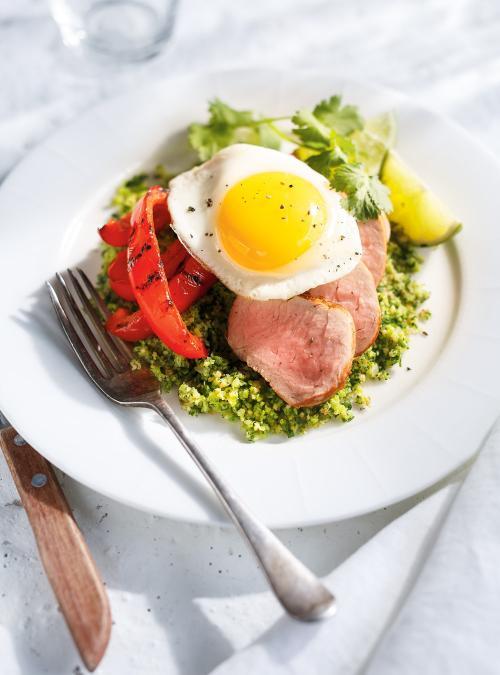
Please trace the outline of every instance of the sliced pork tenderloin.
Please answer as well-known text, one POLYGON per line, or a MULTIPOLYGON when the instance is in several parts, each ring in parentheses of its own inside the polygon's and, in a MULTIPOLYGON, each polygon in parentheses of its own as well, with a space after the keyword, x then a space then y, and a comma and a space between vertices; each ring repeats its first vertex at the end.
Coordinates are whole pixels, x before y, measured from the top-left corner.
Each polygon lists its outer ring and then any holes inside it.
POLYGON ((350 372, 355 350, 355 332, 353 319, 348 311, 340 305, 330 303, 322 299, 297 296, 287 300, 258 301, 238 296, 233 304, 228 321, 228 343, 239 358, 259 373, 285 402, 294 407, 305 407, 322 403, 343 387, 350 372))
POLYGON ((365 221, 358 221, 358 225, 363 251, 362 260, 372 274, 375 281, 377 287, 384 275, 387 256, 387 242, 390 235, 390 225, 386 215, 383 212, 378 218, 365 221))
POLYGON ((360 262, 354 270, 345 276, 332 282, 321 285, 309 291, 309 295, 316 297, 321 297, 330 302, 339 304, 349 311, 354 321, 356 336, 355 356, 360 355, 373 344, 379 334, 381 315, 374 278, 364 263, 360 262))
POLYGON ((390 222, 387 216, 384 212, 382 212, 379 217, 383 225, 384 232, 385 232, 386 241, 387 243, 390 239, 391 233, 391 227, 390 222))

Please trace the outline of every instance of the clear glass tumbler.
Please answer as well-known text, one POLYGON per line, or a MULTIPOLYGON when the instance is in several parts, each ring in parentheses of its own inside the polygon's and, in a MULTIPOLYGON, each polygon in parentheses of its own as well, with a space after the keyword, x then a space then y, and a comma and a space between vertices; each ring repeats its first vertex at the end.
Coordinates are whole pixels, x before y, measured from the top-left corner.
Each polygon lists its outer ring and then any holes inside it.
POLYGON ((50 0, 52 15, 59 27, 64 44, 69 47, 82 49, 117 62, 145 60, 155 55, 169 36, 173 28, 178 0, 50 0))

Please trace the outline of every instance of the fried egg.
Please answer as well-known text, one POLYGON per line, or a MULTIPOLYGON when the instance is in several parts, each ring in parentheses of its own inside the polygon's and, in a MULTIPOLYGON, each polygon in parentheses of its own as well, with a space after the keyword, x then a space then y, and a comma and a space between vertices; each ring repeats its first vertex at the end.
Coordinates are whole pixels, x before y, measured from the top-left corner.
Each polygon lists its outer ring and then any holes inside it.
POLYGON ((341 206, 341 195, 330 188, 327 179, 293 156, 274 150, 246 144, 235 144, 220 151, 205 163, 177 176, 170 182, 169 205, 173 229, 188 251, 236 294, 260 300, 290 298, 318 285, 337 279, 349 273, 360 261, 362 249, 356 220, 341 206))

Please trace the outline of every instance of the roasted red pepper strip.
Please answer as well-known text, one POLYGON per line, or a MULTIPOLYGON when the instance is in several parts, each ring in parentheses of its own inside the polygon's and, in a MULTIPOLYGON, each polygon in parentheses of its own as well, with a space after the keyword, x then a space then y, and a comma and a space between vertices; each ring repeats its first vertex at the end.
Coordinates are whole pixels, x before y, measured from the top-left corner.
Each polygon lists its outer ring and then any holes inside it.
POLYGON ((189 255, 187 251, 178 239, 176 239, 170 244, 160 256, 162 261, 167 279, 169 279, 176 274, 183 263, 189 255))
POLYGON ((140 310, 130 314, 125 308, 119 308, 106 320, 106 329, 111 333, 125 341, 135 342, 150 337, 153 333, 149 325, 140 310))
POLYGON ((169 286, 161 258, 157 239, 155 234, 153 210, 167 204, 167 191, 157 186, 149 189, 136 205, 131 218, 132 232, 127 251, 127 260, 130 281, 134 291, 137 302, 153 332, 173 351, 187 358, 204 358, 209 354, 200 337, 190 333, 172 299, 169 290, 169 286))
POLYGON ((206 294, 216 281, 217 277, 211 272, 202 266, 197 260, 190 256, 186 261, 181 270, 169 281, 169 285, 171 297, 179 312, 183 312, 198 300, 206 294))
MULTIPOLYGON (((126 300, 135 301, 135 295, 129 280, 127 265, 127 250, 119 252, 108 268, 109 285, 118 296, 126 300)), ((180 241, 175 239, 161 255, 161 257, 167 279, 170 279, 179 269, 179 268, 188 255, 187 251, 182 245, 180 241)))
MULTIPOLYGON (((173 277, 169 283, 172 299, 181 313, 187 309, 209 291, 216 280, 215 275, 205 269, 193 258, 189 257, 181 271, 173 277)), ((141 310, 128 314, 124 309, 120 308, 107 320, 106 327, 110 332, 124 340, 133 342, 150 337, 153 333, 141 310)))
POLYGON ((116 256, 110 264, 107 272, 109 280, 120 281, 129 281, 128 277, 127 264, 127 254, 126 249, 122 251, 118 252, 116 256))
MULTIPOLYGON (((103 240, 110 245, 117 247, 127 246, 131 235, 131 212, 129 212, 118 219, 112 218, 103 226, 98 230, 99 234, 103 240)), ((156 232, 158 232, 171 222, 171 219, 166 199, 163 203, 159 203, 155 206, 153 215, 155 228, 156 232)))
POLYGON ((115 258, 110 264, 108 268, 108 278, 111 289, 120 297, 126 300, 135 301, 135 295, 129 281, 127 269, 127 254, 125 250, 119 252, 115 258))
POLYGON ((118 247, 127 245, 130 237, 131 229, 130 220, 131 214, 130 212, 118 219, 112 218, 98 230, 99 234, 103 240, 110 245, 118 247))
POLYGON ((135 301, 135 296, 128 280, 124 282, 120 280, 115 280, 109 279, 109 285, 116 295, 125 300, 130 301, 135 301))

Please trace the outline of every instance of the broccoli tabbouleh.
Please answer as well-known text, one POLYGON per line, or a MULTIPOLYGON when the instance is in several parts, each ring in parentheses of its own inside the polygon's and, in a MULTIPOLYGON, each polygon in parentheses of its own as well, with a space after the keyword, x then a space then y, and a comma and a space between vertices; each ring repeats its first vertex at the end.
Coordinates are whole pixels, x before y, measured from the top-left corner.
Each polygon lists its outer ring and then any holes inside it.
MULTIPOLYGON (((420 268, 422 260, 414 248, 391 240, 389 244, 386 271, 378 290, 382 318, 380 332, 376 341, 365 353, 354 359, 351 373, 343 389, 322 404, 308 408, 292 408, 279 397, 262 377, 239 360, 232 352, 226 340, 227 318, 235 295, 219 282, 182 316, 191 331, 203 338, 211 354, 203 360, 189 360, 172 352, 159 339, 152 337, 135 343, 133 368, 148 366, 166 392, 177 387, 180 403, 189 414, 218 413, 227 420, 239 422, 247 439, 253 441, 271 434, 284 434, 290 437, 334 419, 347 422, 353 418, 353 409, 366 407, 370 402, 363 390, 363 383, 372 380, 385 380, 389 378, 392 366, 400 364, 402 356, 409 346, 409 336, 419 331, 419 323, 429 318, 429 311, 420 308, 430 294, 412 277, 420 268)), ((113 203, 117 217, 129 211, 152 183, 167 185, 170 176, 160 166, 150 175, 142 174, 131 179, 118 188, 113 203)), ((109 289, 106 271, 118 249, 102 244, 102 268, 97 287, 111 310, 121 306, 135 310, 135 306, 120 299, 109 289)), ((164 247, 175 236, 170 229, 159 234, 160 246, 164 247)))

